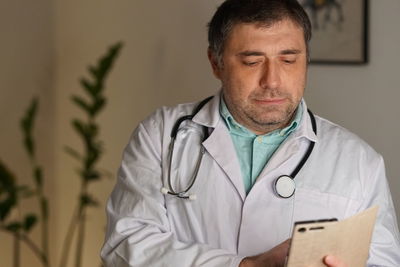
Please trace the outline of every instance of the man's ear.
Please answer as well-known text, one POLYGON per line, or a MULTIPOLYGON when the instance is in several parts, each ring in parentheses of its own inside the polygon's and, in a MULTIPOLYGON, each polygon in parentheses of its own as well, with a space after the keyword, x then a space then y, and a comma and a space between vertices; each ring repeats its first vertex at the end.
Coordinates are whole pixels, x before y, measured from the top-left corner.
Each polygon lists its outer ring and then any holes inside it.
POLYGON ((220 79, 221 75, 221 69, 219 64, 218 59, 215 53, 214 53, 209 47, 207 51, 208 58, 212 68, 214 76, 218 79, 220 79))

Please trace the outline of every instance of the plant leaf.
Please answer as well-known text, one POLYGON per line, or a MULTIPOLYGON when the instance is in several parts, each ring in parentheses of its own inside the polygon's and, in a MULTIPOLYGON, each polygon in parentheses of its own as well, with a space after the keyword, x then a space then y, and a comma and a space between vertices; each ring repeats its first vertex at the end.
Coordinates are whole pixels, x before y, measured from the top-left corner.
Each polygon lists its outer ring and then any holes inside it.
POLYGON ((76 105, 82 109, 87 112, 90 112, 92 108, 90 104, 89 104, 82 98, 78 96, 72 96, 71 99, 76 105))
POLYGON ((31 101, 30 105, 26 111, 24 116, 21 120, 21 124, 22 130, 26 133, 27 133, 31 132, 34 120, 38 107, 38 100, 37 98, 33 98, 31 101))
POLYGON ((14 175, 8 169, 0 160, 0 221, 4 221, 9 214, 12 209, 14 208, 17 203, 17 189, 14 175))
POLYGON ((85 139, 87 139, 88 135, 87 127, 86 127, 85 123, 78 119, 74 119, 72 122, 73 126, 78 133, 80 135, 85 139))
POLYGON ((123 45, 122 42, 117 42, 117 43, 111 46, 108 50, 106 54, 99 59, 96 66, 89 66, 88 68, 89 72, 93 77, 95 81, 95 86, 93 86, 93 96, 97 95, 102 91, 104 87, 103 85, 108 73, 112 70, 112 66, 118 55, 123 45))
POLYGON ((84 206, 98 206, 99 203, 92 197, 88 194, 85 194, 81 195, 81 205, 84 206))
POLYGON ((78 160, 81 160, 82 158, 82 157, 79 152, 78 152, 74 149, 68 146, 65 146, 64 149, 66 153, 67 153, 74 158, 78 160))
POLYGON ((85 168, 89 170, 90 169, 92 169, 95 164, 99 159, 101 154, 101 151, 93 144, 91 144, 90 148, 88 151, 87 156, 85 160, 85 168))
POLYGON ((96 78, 97 80, 98 76, 98 73, 97 68, 93 66, 89 66, 88 69, 88 70, 92 76, 96 78))
POLYGON ((41 204, 41 209, 44 219, 47 219, 48 217, 48 201, 44 198, 42 198, 40 202, 41 204))
POLYGON ((7 230, 12 232, 16 233, 20 230, 22 226, 20 222, 12 222, 8 224, 5 227, 7 230))
POLYGON ((82 173, 82 175, 85 181, 89 182, 92 181, 99 180, 101 177, 100 173, 96 171, 92 170, 87 170, 82 173))
POLYGON ((36 185, 40 188, 42 187, 43 183, 43 171, 41 167, 37 166, 34 169, 34 177, 36 185))
POLYGON ((89 136, 93 139, 93 138, 97 136, 98 132, 98 125, 97 125, 94 123, 90 123, 86 125, 86 127, 88 135, 89 136))
POLYGON ((35 153, 35 149, 34 142, 32 136, 34 122, 38 108, 39 103, 37 98, 33 98, 30 105, 25 113, 24 117, 21 120, 21 127, 23 135, 23 141, 25 149, 28 154, 30 158, 33 158, 35 153))
POLYGON ((122 43, 120 42, 119 42, 109 48, 108 52, 105 56, 100 59, 99 64, 99 75, 102 79, 101 80, 101 84, 111 69, 114 62, 119 53, 119 52, 122 47, 122 43))
POLYGON ((33 140, 29 137, 27 137, 23 139, 25 141, 23 141, 25 149, 29 156, 30 157, 32 158, 34 155, 35 151, 34 144, 33 140))
POLYGON ((0 220, 1 222, 5 221, 5 220, 10 213, 10 212, 14 207, 16 205, 16 201, 14 201, 11 199, 7 199, 6 201, 2 201, 0 204, 0 220))
POLYGON ((0 191, 8 188, 15 187, 15 177, 2 161, 0 159, 0 191))
POLYGON ((99 97, 94 104, 91 109, 91 114, 93 117, 99 113, 104 107, 106 103, 106 99, 103 97, 99 97))
POLYGON ((25 232, 29 232, 34 226, 37 222, 38 220, 36 215, 32 214, 28 214, 25 218, 23 225, 23 228, 25 232))
POLYGON ((95 85, 94 85, 86 79, 81 77, 80 82, 81 85, 88 94, 90 96, 94 96, 95 94, 95 85))

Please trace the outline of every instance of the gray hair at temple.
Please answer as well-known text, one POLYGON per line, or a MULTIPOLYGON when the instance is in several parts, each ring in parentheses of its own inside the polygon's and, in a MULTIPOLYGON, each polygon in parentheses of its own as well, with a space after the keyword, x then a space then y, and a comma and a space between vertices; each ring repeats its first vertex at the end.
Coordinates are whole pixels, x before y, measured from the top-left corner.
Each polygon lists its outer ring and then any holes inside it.
POLYGON ((311 24, 308 16, 300 4, 295 0, 225 0, 218 8, 208 25, 208 34, 209 48, 211 51, 218 59, 218 64, 222 64, 222 56, 225 43, 234 25, 241 23, 254 23, 259 24, 264 27, 268 27, 277 22, 287 19, 291 20, 303 29, 305 44, 306 42, 307 54, 307 59, 309 56, 309 41, 311 40, 312 30, 311 24))

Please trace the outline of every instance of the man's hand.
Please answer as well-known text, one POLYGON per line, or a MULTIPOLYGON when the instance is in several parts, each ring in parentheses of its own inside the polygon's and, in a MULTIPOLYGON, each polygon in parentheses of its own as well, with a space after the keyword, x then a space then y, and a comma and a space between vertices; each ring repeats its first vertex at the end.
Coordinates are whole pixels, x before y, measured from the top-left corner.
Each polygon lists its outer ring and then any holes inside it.
MULTIPOLYGON (((285 260, 288 254, 290 243, 290 239, 289 239, 284 242, 278 245, 272 249, 266 252, 256 256, 248 257, 244 258, 241 262, 239 266, 240 267, 283 267, 285 263, 285 260)), ((335 267, 342 267, 340 266, 332 265, 335 267)))
POLYGON ((325 256, 323 260, 324 264, 328 267, 346 267, 348 266, 335 257, 330 255, 326 256, 325 256))
MULTIPOLYGON (((240 263, 239 267, 283 267, 285 263, 286 257, 287 257, 290 245, 290 238, 284 242, 278 245, 272 249, 266 252, 256 256, 248 257, 244 258, 240 263)), ((349 267, 337 258, 331 255, 324 256, 323 263, 328 267, 349 267)))

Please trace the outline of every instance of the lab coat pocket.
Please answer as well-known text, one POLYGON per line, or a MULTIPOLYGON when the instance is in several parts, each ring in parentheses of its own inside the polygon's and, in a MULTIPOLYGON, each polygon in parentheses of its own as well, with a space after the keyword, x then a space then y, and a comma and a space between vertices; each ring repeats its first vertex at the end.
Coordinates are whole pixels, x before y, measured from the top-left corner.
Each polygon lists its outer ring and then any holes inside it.
POLYGON ((360 201, 358 200, 336 194, 325 192, 321 192, 314 189, 301 188, 297 188, 294 197, 295 204, 294 205, 293 221, 315 220, 322 219, 336 218, 339 220, 346 218, 356 213, 360 205, 360 201))

